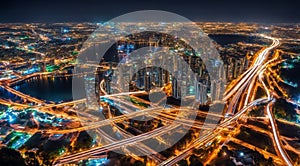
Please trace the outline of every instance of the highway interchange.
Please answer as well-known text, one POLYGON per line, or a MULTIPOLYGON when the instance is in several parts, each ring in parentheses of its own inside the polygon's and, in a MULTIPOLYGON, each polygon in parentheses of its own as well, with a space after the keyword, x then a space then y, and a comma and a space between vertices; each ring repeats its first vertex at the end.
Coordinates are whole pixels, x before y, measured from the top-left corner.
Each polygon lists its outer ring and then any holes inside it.
MULTIPOLYGON (((50 111, 52 107, 59 107, 86 103, 85 99, 58 104, 46 104, 41 100, 22 93, 12 88, 7 84, 1 82, 0 86, 10 92, 28 101, 38 104, 38 106, 32 106, 39 111, 55 114, 64 118, 71 119, 75 121, 81 121, 82 116, 91 121, 77 128, 65 129, 51 129, 43 130, 37 129, 33 132, 41 132, 45 134, 65 134, 91 130, 96 129, 101 136, 111 143, 101 146, 95 147, 75 153, 63 155, 55 160, 55 165, 78 162, 83 159, 92 158, 100 154, 113 150, 128 146, 139 147, 139 151, 147 151, 152 154, 148 156, 158 165, 173 165, 184 159, 192 154, 194 150, 219 137, 222 132, 230 132, 229 126, 238 126, 238 122, 242 119, 247 119, 247 113, 254 107, 264 105, 265 113, 265 122, 270 125, 271 131, 261 131, 270 134, 276 151, 277 158, 273 162, 290 166, 295 165, 285 150, 293 148, 286 146, 281 142, 284 140, 280 134, 272 110, 276 97, 278 96, 269 83, 270 78, 266 73, 268 66, 280 63, 283 60, 278 60, 279 55, 275 48, 281 44, 279 39, 266 36, 262 37, 272 40, 272 44, 262 49, 255 55, 251 65, 248 69, 228 86, 223 98, 223 102, 227 102, 227 104, 224 115, 220 115, 199 110, 198 109, 197 116, 219 119, 223 120, 216 126, 207 124, 203 126, 204 122, 195 120, 186 119, 186 115, 189 115, 189 108, 179 108, 173 105, 169 108, 158 107, 145 108, 133 104, 127 101, 123 96, 130 96, 143 103, 147 103, 147 101, 137 97, 134 95, 146 93, 144 91, 119 93, 110 95, 106 93, 102 81, 100 89, 104 95, 100 98, 106 98, 119 103, 118 108, 123 111, 123 115, 117 116, 112 116, 110 110, 108 119, 100 119, 82 112, 80 118, 76 116, 72 117, 64 113, 57 114, 57 112, 50 111), (194 140, 182 151, 175 155, 169 158, 165 158, 157 152, 142 143, 144 141, 153 138, 155 139, 184 127, 189 127, 199 129, 206 132, 194 140), (118 123, 122 123, 127 120, 141 116, 146 116, 161 120, 167 125, 155 129, 135 136, 116 125, 118 123), (118 140, 111 137, 100 128, 104 126, 113 126, 125 139, 118 140), (268 97, 256 99, 255 92, 258 86, 263 88, 268 97), (183 115, 178 115, 178 111, 182 111, 183 115), (175 119, 177 123, 172 123, 175 119)), ((12 105, 17 108, 25 108, 30 106, 24 104, 20 104, 1 99, 0 104, 12 105)), ((124 150, 132 157, 139 158, 135 154, 130 152, 130 150, 124 150)), ((266 156, 270 156, 268 152, 262 151, 266 156)), ((297 103, 290 99, 286 100, 292 103, 297 103)), ((300 154, 299 149, 292 149, 300 154)), ((250 148, 250 145, 244 144, 250 148)), ((72 110, 77 113, 76 109, 72 110)), ((29 75, 28 78, 34 75, 29 75)))

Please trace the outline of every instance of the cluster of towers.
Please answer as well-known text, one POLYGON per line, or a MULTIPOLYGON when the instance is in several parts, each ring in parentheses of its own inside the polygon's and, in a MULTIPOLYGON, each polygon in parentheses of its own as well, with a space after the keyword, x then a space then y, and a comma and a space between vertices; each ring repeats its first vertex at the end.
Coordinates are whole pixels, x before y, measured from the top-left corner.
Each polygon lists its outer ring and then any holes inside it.
MULTIPOLYGON (((201 104, 206 104, 209 99, 217 100, 221 100, 222 98, 221 90, 223 85, 225 84, 218 80, 210 80, 205 64, 202 61, 200 57, 192 56, 181 56, 183 61, 179 63, 176 56, 161 56, 157 59, 154 59, 150 64, 146 64, 144 56, 140 56, 132 61, 130 59, 128 63, 121 64, 118 65, 117 69, 112 76, 116 82, 114 82, 116 86, 124 91, 128 91, 132 90, 130 86, 133 82, 137 89, 144 90, 149 92, 153 87, 158 87, 162 88, 168 84, 171 84, 172 93, 172 97, 177 99, 181 99, 182 97, 195 95, 197 101, 201 104)), ((223 70, 220 70, 218 74, 218 75, 222 75, 223 70)), ((106 84, 107 90, 111 85, 106 84)))
POLYGON ((117 47, 119 56, 121 60, 113 74, 112 79, 113 81, 106 80, 106 89, 111 93, 111 84, 115 84, 118 90, 129 91, 133 89, 132 83, 136 89, 148 91, 148 92, 154 87, 159 87, 161 88, 167 85, 171 85, 172 97, 179 99, 188 96, 194 95, 200 104, 206 104, 209 100, 213 101, 222 99, 222 91, 226 84, 218 79, 225 76, 224 68, 218 68, 222 62, 211 60, 212 65, 211 69, 216 77, 212 78, 200 56, 195 56, 192 49, 176 40, 174 44, 174 38, 162 35, 156 36, 160 34, 144 33, 146 34, 137 34, 127 38, 131 39, 127 41, 119 42, 117 47), (170 47, 174 50, 168 50, 168 54, 173 51, 174 55, 168 56, 160 56, 157 58, 148 57, 159 52, 159 47, 170 47), (133 50, 139 50, 139 48, 148 48, 148 51, 138 56, 132 57, 132 50, 129 48, 136 48, 133 50), (145 53, 150 55, 144 55, 145 53))
POLYGON ((249 59, 250 57, 247 53, 247 56, 242 58, 228 58, 226 59, 226 63, 224 65, 225 73, 227 80, 227 81, 231 81, 231 80, 235 79, 247 69, 249 65, 249 59))

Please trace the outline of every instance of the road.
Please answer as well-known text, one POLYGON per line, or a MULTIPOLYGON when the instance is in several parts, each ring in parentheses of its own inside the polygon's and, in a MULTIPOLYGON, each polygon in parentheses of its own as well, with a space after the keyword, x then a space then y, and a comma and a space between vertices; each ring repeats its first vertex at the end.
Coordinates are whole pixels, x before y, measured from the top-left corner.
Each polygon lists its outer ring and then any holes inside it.
POLYGON ((182 151, 176 156, 174 156, 161 163, 160 162, 160 166, 164 166, 166 165, 170 166, 176 164, 176 163, 190 155, 193 151, 193 150, 198 148, 200 146, 206 144, 206 143, 211 141, 217 137, 225 128, 234 122, 244 114, 252 107, 262 103, 266 103, 270 101, 269 100, 265 98, 260 98, 262 99, 258 99, 250 103, 236 114, 230 118, 225 119, 225 120, 214 129, 207 133, 203 136, 199 138, 190 144, 190 146, 186 148, 186 149, 182 151))
MULTIPOLYGON (((284 149, 281 141, 279 138, 280 136, 279 131, 276 124, 274 116, 272 110, 271 112, 272 108, 271 108, 273 104, 274 103, 268 103, 266 107, 266 111, 270 122, 273 135, 273 137, 272 137, 275 143, 275 148, 279 153, 280 155, 288 166, 293 166, 293 162, 290 158, 286 151, 284 149)), ((273 99, 272 98, 271 94, 269 90, 265 84, 263 80, 263 76, 264 75, 260 74, 259 79, 260 81, 263 85, 264 89, 266 92, 269 100, 273 99)))
MULTIPOLYGON (((278 130, 276 127, 274 118, 270 110, 271 103, 270 103, 273 99, 270 94, 267 88, 265 88, 268 95, 268 99, 258 99, 251 102, 255 94, 251 93, 254 91, 255 87, 258 82, 258 78, 261 79, 267 65, 279 56, 276 54, 274 58, 266 63, 264 62, 268 60, 269 55, 272 50, 280 45, 279 39, 274 38, 265 36, 264 37, 273 41, 271 45, 267 47, 260 51, 256 57, 254 58, 253 63, 247 71, 241 75, 238 79, 228 86, 224 96, 223 101, 228 101, 231 97, 226 114, 227 119, 224 120, 216 129, 195 141, 191 145, 181 152, 176 156, 170 158, 160 164, 161 165, 173 165, 190 155, 193 151, 193 150, 215 138, 218 134, 222 132, 222 128, 228 126, 230 122, 235 121, 244 114, 249 108, 249 107, 257 105, 259 101, 264 101, 268 103, 266 108, 272 129, 275 146, 278 150, 279 154, 285 163, 290 166, 292 162, 282 147, 282 143, 279 139, 279 135, 278 130), (236 106, 241 105, 243 109, 236 112, 236 106)), ((262 84, 264 82, 260 81, 262 84)))
POLYGON ((165 134, 167 132, 174 130, 179 129, 180 125, 172 125, 168 126, 164 126, 160 128, 158 128, 149 132, 141 134, 140 135, 121 140, 114 142, 110 144, 99 147, 94 148, 87 150, 74 154, 69 155, 62 157, 55 161, 55 165, 57 164, 61 164, 73 162, 81 160, 90 156, 100 154, 105 152, 108 150, 118 149, 119 148, 123 146, 128 145, 155 137, 165 134))
MULTIPOLYGON (((283 146, 281 138, 285 140, 279 133, 272 110, 273 104, 278 95, 272 89, 271 83, 272 76, 264 74, 270 64, 283 62, 278 60, 279 54, 276 50, 274 54, 270 56, 272 51, 280 45, 280 40, 272 37, 264 36, 264 38, 272 40, 272 44, 264 48, 255 55, 249 68, 240 76, 229 85, 223 97, 223 102, 228 101, 225 118, 221 123, 216 126, 212 124, 204 124, 203 122, 186 118, 185 115, 188 115, 189 108, 179 108, 175 106, 171 106, 171 108, 166 108, 158 106, 147 108, 130 103, 122 96, 128 96, 142 103, 151 104, 150 102, 134 96, 136 94, 146 93, 145 91, 129 92, 122 92, 115 94, 106 94, 104 87, 104 79, 100 84, 100 90, 104 95, 100 97, 114 101, 116 107, 123 111, 121 116, 113 117, 109 110, 109 118, 102 120, 94 117, 84 112, 78 112, 72 108, 68 110, 76 112, 85 119, 91 120, 81 127, 70 129, 61 129, 63 130, 53 129, 41 130, 37 129, 33 132, 41 131, 45 134, 63 134, 79 132, 94 129, 105 139, 110 143, 100 147, 96 147, 73 154, 69 154, 56 159, 55 164, 64 164, 79 161, 83 159, 94 157, 106 152, 124 147, 125 151, 131 156, 135 158, 140 158, 133 153, 127 150, 126 146, 131 145, 137 147, 138 151, 143 153, 148 151, 152 153, 149 157, 162 165, 174 165, 181 160, 192 154, 194 150, 207 143, 215 139, 223 132, 228 131, 228 126, 233 126, 237 129, 236 122, 239 120, 253 107, 265 104, 265 115, 271 128, 270 132, 262 130, 254 126, 249 126, 260 132, 266 133, 271 136, 278 157, 259 149, 260 152, 267 156, 274 158, 276 163, 281 163, 281 159, 287 166, 292 166, 293 162, 284 148, 289 148, 289 145, 283 146), (178 130, 182 127, 192 127, 198 129, 205 130, 205 134, 194 140, 184 150, 180 151, 177 155, 162 161, 163 157, 152 149, 143 144, 142 141, 154 138, 161 138, 165 133, 178 130), (141 116, 147 116, 158 119, 169 125, 157 128, 149 132, 133 135, 120 127, 115 123, 122 123, 129 119, 133 119, 141 116), (116 129, 124 139, 120 140, 114 138, 99 128, 108 125, 116 129), (262 87, 267 94, 267 98, 263 98, 255 99, 256 91, 258 86, 262 87), (182 111, 182 115, 177 114, 182 111), (267 80, 268 85, 264 81, 267 80)), ((59 113, 51 111, 52 107, 62 107, 68 105, 75 105, 81 103, 85 103, 86 99, 79 100, 57 104, 46 104, 45 101, 38 99, 22 93, 10 87, 11 85, 35 76, 51 74, 53 73, 43 72, 45 73, 36 73, 25 76, 16 73, 19 77, 15 79, 2 81, 0 87, 26 100, 38 104, 32 108, 38 109, 39 111, 54 114, 58 116, 76 121, 80 119, 76 117, 68 117, 68 114, 63 112, 59 113)), ((198 110, 197 116, 205 118, 209 117, 213 120, 218 120, 224 116, 212 113, 198 110)), ((256 149, 254 146, 232 137, 231 140, 251 149, 256 149)), ((20 108, 27 105, 23 104, 16 104, 10 101, 0 99, 0 103, 10 106, 12 104, 20 108)), ((86 66, 99 67, 109 70, 111 66, 100 66, 97 64, 82 64, 86 66)), ((286 99, 286 101, 299 106, 300 104, 290 99, 286 99)), ((275 81, 274 84, 281 90, 275 81)))
MULTIPOLYGON (((262 50, 254 60, 253 63, 248 70, 237 79, 234 83, 229 85, 226 91, 224 96, 223 101, 226 101, 230 99, 228 98, 232 98, 230 102, 226 113, 228 116, 232 116, 235 112, 236 107, 240 100, 242 95, 252 91, 254 82, 251 82, 257 78, 260 72, 259 71, 265 67, 264 62, 265 61, 266 61, 271 50, 279 46, 280 45, 280 41, 276 38, 266 37, 267 39, 271 39, 273 42, 270 46, 262 50)), ((248 101, 249 95, 248 95, 246 100, 247 102, 248 101)), ((244 106, 248 104, 244 101, 244 106)))

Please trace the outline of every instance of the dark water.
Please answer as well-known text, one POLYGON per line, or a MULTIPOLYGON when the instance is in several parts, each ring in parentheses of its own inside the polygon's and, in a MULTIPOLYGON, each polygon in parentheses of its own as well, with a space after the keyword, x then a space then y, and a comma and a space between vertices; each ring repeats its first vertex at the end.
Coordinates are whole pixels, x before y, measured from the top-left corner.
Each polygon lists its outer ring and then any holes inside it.
POLYGON ((209 34, 208 36, 213 40, 217 42, 219 44, 223 46, 227 45, 228 44, 232 44, 240 42, 250 43, 266 44, 268 44, 261 40, 263 39, 255 36, 250 36, 235 34, 209 34))
POLYGON ((289 86, 286 84, 280 83, 278 84, 283 85, 283 87, 288 93, 290 97, 297 101, 300 101, 300 79, 299 75, 300 71, 300 59, 289 59, 281 64, 280 64, 281 66, 290 65, 294 67, 292 68, 280 68, 280 74, 281 78, 287 82, 291 83, 295 85, 295 84, 298 86, 292 87, 294 86, 289 86))
POLYGON ((38 77, 34 78, 31 78, 27 80, 22 84, 13 87, 17 90, 21 92, 40 99, 48 101, 58 102, 67 101, 71 101, 72 99, 72 77, 38 77))

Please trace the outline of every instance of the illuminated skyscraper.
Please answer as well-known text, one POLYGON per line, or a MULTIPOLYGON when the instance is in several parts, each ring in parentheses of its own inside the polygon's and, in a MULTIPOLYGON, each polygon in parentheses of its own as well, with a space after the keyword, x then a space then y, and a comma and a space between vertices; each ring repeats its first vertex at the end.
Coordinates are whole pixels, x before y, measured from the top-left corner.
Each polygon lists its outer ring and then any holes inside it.
POLYGON ((206 104, 207 100, 207 86, 206 82, 202 83, 203 82, 196 82, 196 87, 195 92, 196 90, 195 97, 196 95, 196 100, 199 101, 200 104, 206 104))
POLYGON ((151 80, 149 74, 150 73, 146 73, 144 79, 144 88, 146 92, 149 92, 151 89, 151 80))
POLYGON ((233 71, 232 69, 233 74, 231 75, 233 75, 233 79, 237 78, 238 76, 238 68, 239 64, 238 66, 238 60, 235 60, 233 64, 233 71))
POLYGON ((211 95, 212 101, 218 101, 222 100, 222 96, 221 91, 222 82, 218 80, 212 80, 211 83, 211 95))
POLYGON ((172 83, 172 96, 177 99, 180 99, 181 97, 181 91, 179 85, 180 85, 180 81, 179 81, 175 78, 173 76, 172 83))

